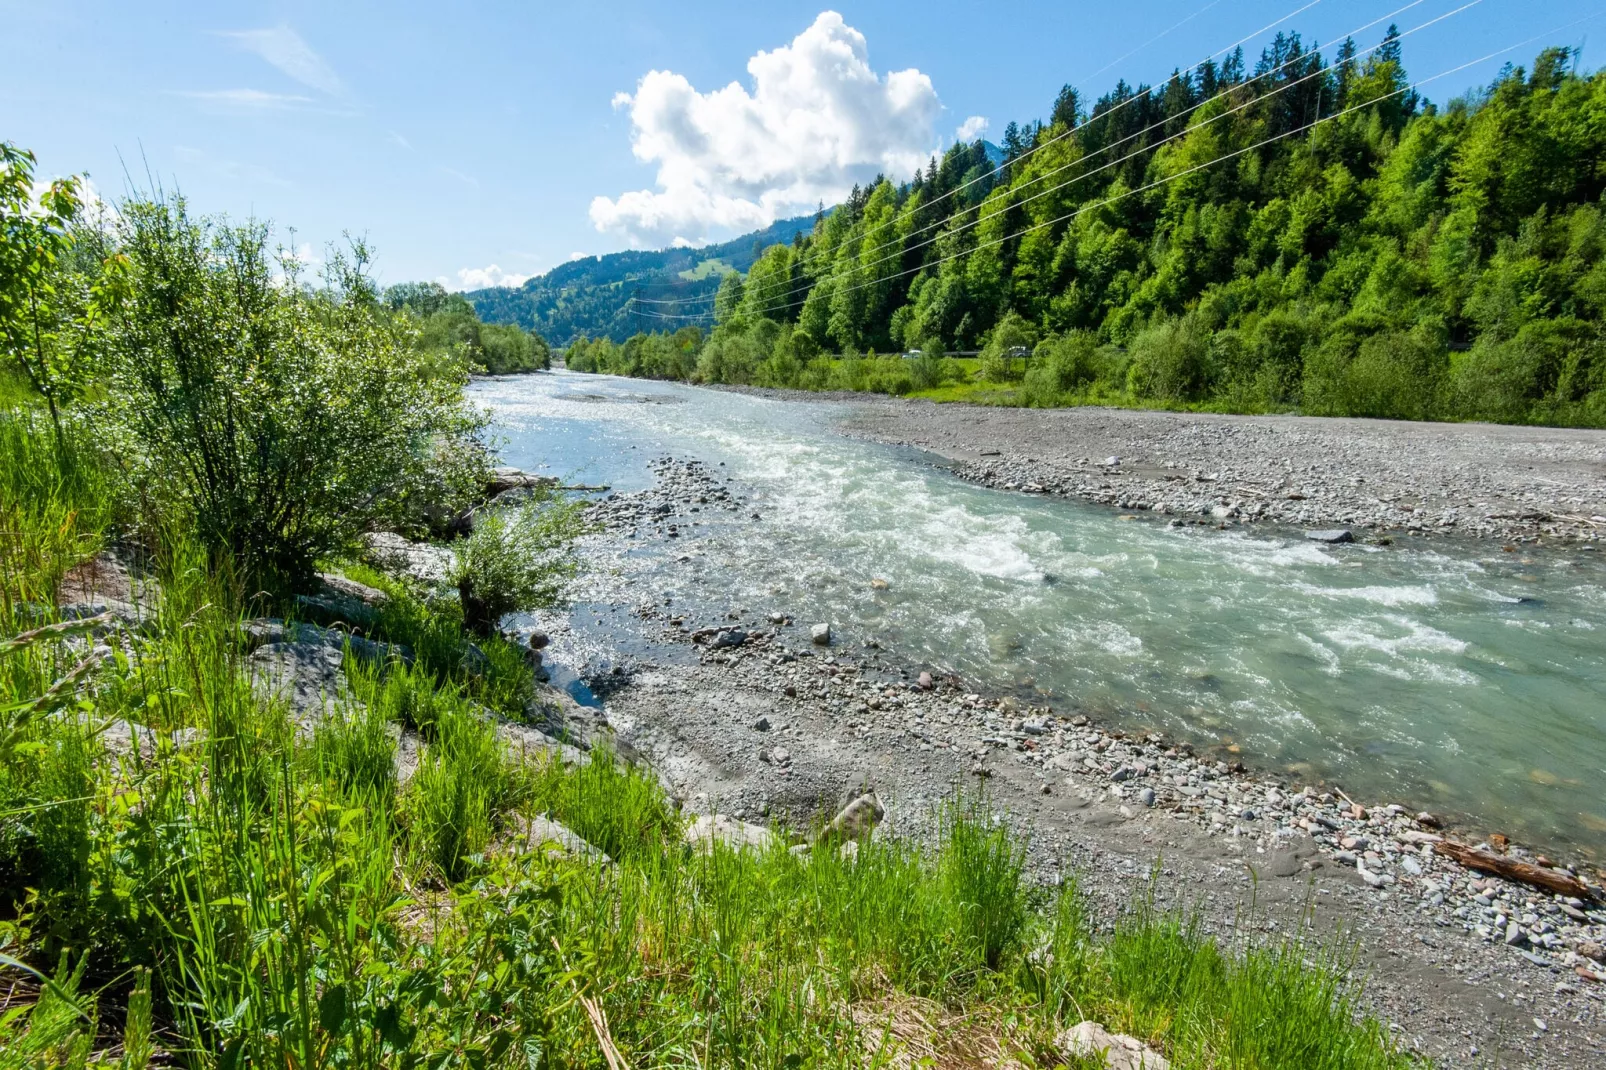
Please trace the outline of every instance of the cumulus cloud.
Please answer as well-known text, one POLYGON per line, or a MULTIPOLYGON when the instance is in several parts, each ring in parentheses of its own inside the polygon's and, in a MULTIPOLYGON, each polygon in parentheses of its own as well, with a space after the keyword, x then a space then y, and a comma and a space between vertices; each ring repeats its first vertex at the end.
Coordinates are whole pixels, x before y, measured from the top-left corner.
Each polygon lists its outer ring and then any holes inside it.
POLYGON ((282 25, 277 28, 221 32, 221 36, 252 52, 297 82, 332 97, 345 96, 345 86, 331 67, 290 26, 282 25))
POLYGON ((436 280, 443 286, 451 290, 467 291, 498 287, 519 287, 532 275, 506 272, 494 263, 482 268, 463 268, 458 270, 455 283, 443 275, 436 280))
POLYGON ((841 199, 855 183, 869 182, 878 173, 902 177, 920 167, 934 149, 933 125, 942 108, 929 77, 914 69, 878 75, 870 65, 866 38, 834 11, 825 11, 788 45, 755 55, 747 64, 751 88, 735 82, 707 93, 697 91, 683 75, 654 69, 640 79, 635 92, 616 95, 613 105, 630 113, 634 155, 658 166, 656 188, 594 198, 589 215, 598 230, 624 233, 636 244, 700 240, 712 228, 749 229, 841 199))
POLYGON ((956 129, 956 138, 958 142, 965 143, 972 142, 983 135, 989 127, 989 120, 981 116, 970 116, 956 129))

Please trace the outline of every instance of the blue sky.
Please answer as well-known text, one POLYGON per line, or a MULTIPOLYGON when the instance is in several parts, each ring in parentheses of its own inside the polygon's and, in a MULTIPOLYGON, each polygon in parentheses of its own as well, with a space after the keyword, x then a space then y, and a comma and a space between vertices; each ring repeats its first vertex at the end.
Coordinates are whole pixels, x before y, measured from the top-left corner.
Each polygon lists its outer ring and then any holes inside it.
MULTIPOLYGON (((1009 120, 1044 119, 1061 84, 1080 84, 1088 98, 1125 79, 1152 82, 1308 5, 1311 0, 1174 0, 1032 3, 882 2, 508 3, 97 3, 0 0, 6 62, 0 66, 0 137, 36 150, 45 174, 85 171, 112 198, 152 176, 184 191, 198 210, 273 219, 282 239, 317 250, 346 231, 364 235, 377 250, 383 279, 439 278, 453 286, 543 272, 575 255, 726 237, 836 194, 852 181, 950 144, 965 123, 996 138, 1009 120)), ((1606 9, 1603 0, 1474 0, 1476 6, 1409 37, 1404 54, 1412 78, 1423 78, 1606 9)), ((1281 25, 1323 45, 1411 0, 1319 0, 1281 25)), ((1528 63, 1541 41, 1424 87, 1438 101, 1490 80, 1505 59, 1528 63)), ((1469 0, 1424 0, 1396 18, 1407 29, 1454 10, 1469 0)), ((1578 45, 1602 30, 1600 19, 1564 29, 1542 42, 1578 45)), ((1359 36, 1363 48, 1380 38, 1381 26, 1359 36)), ((1251 61, 1270 32, 1245 44, 1251 61)))

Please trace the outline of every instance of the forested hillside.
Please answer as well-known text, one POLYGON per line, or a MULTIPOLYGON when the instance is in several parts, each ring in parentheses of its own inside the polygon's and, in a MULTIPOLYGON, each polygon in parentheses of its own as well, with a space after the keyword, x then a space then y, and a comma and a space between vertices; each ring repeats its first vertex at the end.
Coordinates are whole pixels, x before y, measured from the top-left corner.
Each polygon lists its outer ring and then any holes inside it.
POLYGON ((519 286, 484 289, 465 295, 487 323, 514 324, 536 332, 560 346, 583 334, 622 341, 638 331, 663 323, 659 315, 702 312, 706 324, 708 303, 725 272, 746 272, 766 247, 791 241, 814 226, 817 217, 807 216, 775 222, 770 227, 719 244, 698 248, 677 248, 655 251, 628 251, 574 260, 519 286))
POLYGON ((1345 40, 1331 64, 1294 34, 1280 35, 1250 68, 1240 53, 1150 87, 1119 84, 1087 110, 1067 87, 1046 123, 1010 128, 1003 165, 993 171, 976 146, 958 146, 902 186, 886 180, 860 190, 798 242, 771 246, 742 280, 729 274, 708 302, 719 324, 692 360, 682 339, 580 347, 570 366, 718 382, 909 391, 967 385, 993 400, 1032 404, 1102 402, 1418 418, 1465 418, 1606 425, 1606 272, 1601 197, 1606 185, 1606 76, 1576 71, 1570 49, 1549 48, 1527 69, 1508 66, 1490 86, 1435 107, 1420 96, 1403 64, 1400 33, 1366 49, 1345 40), (919 348, 922 360, 858 360, 859 354, 919 348), (982 349, 975 373, 941 351, 982 349))

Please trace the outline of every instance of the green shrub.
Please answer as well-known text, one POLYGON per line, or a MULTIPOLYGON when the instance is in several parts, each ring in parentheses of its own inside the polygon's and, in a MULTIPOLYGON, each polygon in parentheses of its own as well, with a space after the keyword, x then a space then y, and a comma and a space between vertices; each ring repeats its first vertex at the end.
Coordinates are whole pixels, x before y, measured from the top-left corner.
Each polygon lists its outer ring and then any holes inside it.
POLYGON ((435 711, 432 742, 427 745, 403 798, 403 813, 414 855, 450 882, 465 875, 470 858, 486 850, 503 814, 517 802, 519 783, 490 720, 467 704, 449 701, 435 711))
POLYGON ((1030 353, 1036 343, 1036 331, 1031 323, 1014 311, 1008 311, 1002 317, 989 336, 980 356, 981 377, 990 382, 1000 383, 1018 380, 1024 376, 1026 369, 1024 354, 1030 353))
POLYGON ((537 496, 517 507, 488 508, 477 516, 472 534, 457 546, 451 577, 459 592, 465 626, 478 635, 489 636, 506 614, 543 608, 556 602, 565 581, 573 575, 576 566, 566 550, 569 544, 583 529, 578 506, 537 496))
POLYGON ((292 259, 281 260, 284 282, 276 274, 265 226, 191 219, 183 198, 126 201, 117 219, 120 270, 105 283, 121 292, 105 331, 105 399, 95 408, 98 428, 128 474, 127 495, 145 512, 148 528, 178 520, 191 526, 213 553, 226 552, 257 582, 303 581, 316 558, 338 550, 381 520, 398 520, 420 496, 467 497, 483 476, 483 452, 474 446, 482 420, 463 400, 466 365, 443 368, 417 349, 409 327, 381 306, 367 277, 365 250, 331 257, 325 291, 303 289, 292 259))
POLYGON ((1172 402, 1195 400, 1209 389, 1213 379, 1208 334, 1194 317, 1159 322, 1140 332, 1132 342, 1128 384, 1133 393, 1139 397, 1172 402))

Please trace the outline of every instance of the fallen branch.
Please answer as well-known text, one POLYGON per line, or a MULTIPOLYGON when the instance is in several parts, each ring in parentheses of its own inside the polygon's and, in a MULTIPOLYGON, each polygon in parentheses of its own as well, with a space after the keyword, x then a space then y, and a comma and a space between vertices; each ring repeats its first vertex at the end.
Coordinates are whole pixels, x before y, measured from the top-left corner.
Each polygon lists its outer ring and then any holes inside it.
POLYGON ((1456 861, 1465 867, 1544 889, 1558 895, 1597 902, 1599 898, 1594 889, 1577 878, 1562 872, 1515 860, 1449 841, 1442 841, 1434 845, 1435 852, 1456 861))

